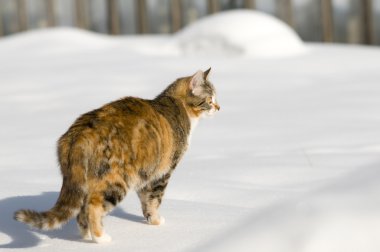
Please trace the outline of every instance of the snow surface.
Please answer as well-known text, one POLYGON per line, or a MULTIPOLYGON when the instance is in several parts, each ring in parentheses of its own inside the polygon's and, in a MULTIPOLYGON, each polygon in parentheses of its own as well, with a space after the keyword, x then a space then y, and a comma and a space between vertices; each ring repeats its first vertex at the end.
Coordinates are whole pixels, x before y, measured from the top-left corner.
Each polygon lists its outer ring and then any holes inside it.
POLYGON ((0 40, 0 234, 0 250, 27 251, 163 251, 260 251, 319 252, 380 251, 380 112, 380 92, 379 83, 380 49, 368 47, 306 44, 308 53, 285 57, 259 59, 245 54, 241 57, 228 53, 214 57, 209 55, 183 56, 177 35, 115 38, 65 28, 30 32, 0 40), (55 142, 78 115, 126 95, 152 98, 179 76, 184 76, 212 66, 211 78, 217 89, 221 110, 214 118, 201 121, 193 135, 191 147, 171 179, 160 211, 167 221, 163 226, 148 226, 143 220, 137 196, 132 192, 104 221, 106 231, 114 238, 110 244, 99 245, 81 241, 74 220, 60 230, 45 232, 33 230, 12 220, 13 212, 20 208, 46 210, 54 204, 60 189, 61 179, 55 156, 55 142))

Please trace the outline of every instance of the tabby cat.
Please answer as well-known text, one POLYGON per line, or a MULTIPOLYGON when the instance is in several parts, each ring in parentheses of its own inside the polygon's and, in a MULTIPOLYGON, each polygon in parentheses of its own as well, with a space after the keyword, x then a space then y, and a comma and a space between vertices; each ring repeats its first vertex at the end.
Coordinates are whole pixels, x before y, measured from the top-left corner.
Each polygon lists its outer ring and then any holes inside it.
POLYGON ((173 171, 187 149, 191 132, 201 117, 214 114, 220 108, 216 101, 216 95, 214 87, 208 80, 210 69, 204 72, 200 71, 189 77, 179 78, 154 99, 150 100, 128 97, 112 102, 100 108, 87 113, 79 117, 68 130, 58 141, 58 158, 63 178, 61 192, 54 207, 47 212, 38 212, 31 210, 20 210, 15 212, 14 219, 39 229, 48 230, 58 228, 75 216, 83 239, 91 239, 98 243, 111 241, 111 237, 103 231, 102 217, 119 203, 126 195, 128 191, 134 189, 137 193, 141 202, 143 214, 149 224, 156 225, 163 224, 164 220, 158 212, 164 192, 173 171))

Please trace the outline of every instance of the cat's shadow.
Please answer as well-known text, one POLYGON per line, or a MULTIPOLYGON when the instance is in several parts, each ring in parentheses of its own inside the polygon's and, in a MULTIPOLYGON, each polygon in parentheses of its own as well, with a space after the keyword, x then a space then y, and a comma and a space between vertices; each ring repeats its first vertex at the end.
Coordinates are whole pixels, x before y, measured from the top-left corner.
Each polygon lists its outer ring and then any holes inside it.
MULTIPOLYGON (((13 215, 15 211, 26 208, 41 211, 49 209, 53 206, 57 199, 59 194, 58 192, 45 192, 40 195, 32 196, 27 196, 11 197, 0 200, 0 236, 4 237, 8 236, 9 239, 4 240, 0 238, 0 248, 28 248, 37 246, 41 240, 40 236, 46 236, 55 239, 53 238, 83 242, 79 235, 76 223, 75 218, 68 222, 62 229, 49 231, 42 231, 30 228, 24 224, 13 220, 13 215)), ((144 223, 144 217, 128 213, 121 209, 120 207, 116 207, 109 215, 135 222, 144 223)))

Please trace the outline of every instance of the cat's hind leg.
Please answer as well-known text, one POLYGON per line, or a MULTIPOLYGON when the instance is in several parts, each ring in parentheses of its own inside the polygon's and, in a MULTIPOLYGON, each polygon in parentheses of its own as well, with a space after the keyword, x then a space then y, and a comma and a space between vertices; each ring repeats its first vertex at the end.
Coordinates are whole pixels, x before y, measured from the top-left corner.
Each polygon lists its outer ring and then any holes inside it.
POLYGON ((162 198, 169 179, 171 174, 166 174, 161 178, 149 184, 137 192, 140 199, 142 208, 143 214, 149 224, 154 225, 161 225, 165 223, 165 219, 159 214, 158 209, 162 201, 162 198))
POLYGON ((80 212, 77 217, 77 222, 79 230, 81 235, 84 240, 91 240, 91 234, 89 226, 88 211, 88 202, 85 200, 80 212))
POLYGON ((114 179, 116 180, 107 180, 103 183, 106 185, 105 188, 100 191, 94 192, 89 198, 88 211, 90 232, 93 240, 98 243, 111 242, 111 237, 103 230, 102 218, 116 206, 126 195, 127 191, 127 187, 123 181, 114 179))
POLYGON ((94 242, 101 243, 109 242, 112 240, 110 236, 103 230, 103 226, 102 219, 106 212, 105 211, 103 205, 103 196, 98 194, 94 194, 96 195, 92 195, 89 201, 88 208, 88 212, 89 226, 91 235, 94 242))

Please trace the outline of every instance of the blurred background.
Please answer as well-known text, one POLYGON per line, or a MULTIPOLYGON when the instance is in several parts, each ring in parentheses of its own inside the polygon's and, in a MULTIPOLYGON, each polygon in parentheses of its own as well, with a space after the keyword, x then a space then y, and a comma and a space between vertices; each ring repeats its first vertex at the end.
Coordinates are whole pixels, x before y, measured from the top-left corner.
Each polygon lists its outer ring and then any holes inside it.
POLYGON ((231 9, 242 8, 255 9, 278 17, 293 27, 304 41, 348 43, 376 45, 380 45, 380 4, 380 0, 0 0, 0 36, 6 36, 22 31, 40 28, 58 26, 70 26, 113 35, 126 34, 161 33, 172 33, 202 17, 217 12, 231 9))

